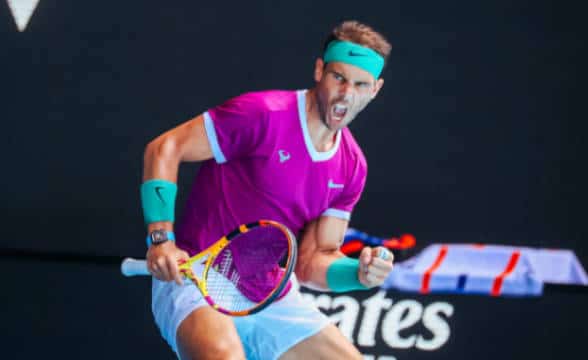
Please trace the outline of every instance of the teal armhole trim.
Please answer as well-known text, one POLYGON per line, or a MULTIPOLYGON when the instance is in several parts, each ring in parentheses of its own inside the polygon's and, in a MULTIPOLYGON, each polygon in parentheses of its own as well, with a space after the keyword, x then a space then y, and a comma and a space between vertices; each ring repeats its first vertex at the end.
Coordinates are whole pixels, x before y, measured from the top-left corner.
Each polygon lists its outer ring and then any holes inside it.
POLYGON ((154 179, 144 182, 141 186, 141 199, 145 223, 149 224, 154 222, 167 221, 173 222, 175 218, 174 216, 175 210, 175 201, 177 193, 177 185, 169 181, 160 179, 154 179))
POLYGON ((360 283, 358 278, 359 260, 347 257, 341 257, 333 262, 328 268, 326 276, 328 287, 334 292, 343 292, 355 290, 364 290, 368 288, 360 283))

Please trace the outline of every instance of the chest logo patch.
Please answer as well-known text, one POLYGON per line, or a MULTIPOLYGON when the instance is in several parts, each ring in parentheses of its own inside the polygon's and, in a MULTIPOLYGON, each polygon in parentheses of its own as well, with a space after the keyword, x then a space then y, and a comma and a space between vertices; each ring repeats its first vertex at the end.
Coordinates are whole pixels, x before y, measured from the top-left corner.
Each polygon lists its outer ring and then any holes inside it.
POLYGON ((289 152, 279 149, 281 150, 278 150, 279 159, 280 163, 283 163, 287 161, 291 158, 291 154, 289 152))
POLYGON ((329 179, 328 186, 328 188, 335 189, 340 189, 344 187, 344 186, 345 185, 336 183, 331 179, 329 179))

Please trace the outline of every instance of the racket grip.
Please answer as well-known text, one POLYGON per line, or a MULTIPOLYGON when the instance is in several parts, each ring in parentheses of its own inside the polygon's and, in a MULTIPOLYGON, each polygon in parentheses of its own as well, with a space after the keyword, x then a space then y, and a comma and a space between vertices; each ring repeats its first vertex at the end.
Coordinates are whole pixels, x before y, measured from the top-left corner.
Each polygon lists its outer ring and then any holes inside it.
POLYGON ((121 273, 125 276, 129 277, 134 276, 149 276, 151 275, 148 270, 146 260, 139 260, 131 258, 125 258, 121 264, 121 273))

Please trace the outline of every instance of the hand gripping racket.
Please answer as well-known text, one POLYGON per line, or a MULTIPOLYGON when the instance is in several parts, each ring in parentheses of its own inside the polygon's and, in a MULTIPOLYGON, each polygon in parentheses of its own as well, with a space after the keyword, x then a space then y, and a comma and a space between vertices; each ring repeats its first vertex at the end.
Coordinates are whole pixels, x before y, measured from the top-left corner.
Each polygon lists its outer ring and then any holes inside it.
MULTIPOLYGON (((194 283, 210 306, 222 313, 234 316, 243 316, 259 312, 277 298, 285 290, 294 267, 297 256, 296 238, 287 227, 277 222, 268 220, 260 220, 253 223, 242 225, 217 241, 206 249, 179 265, 179 269, 181 274, 194 283)), ((127 258, 121 263, 121 272, 126 276, 151 275, 148 271, 146 261, 127 258)))

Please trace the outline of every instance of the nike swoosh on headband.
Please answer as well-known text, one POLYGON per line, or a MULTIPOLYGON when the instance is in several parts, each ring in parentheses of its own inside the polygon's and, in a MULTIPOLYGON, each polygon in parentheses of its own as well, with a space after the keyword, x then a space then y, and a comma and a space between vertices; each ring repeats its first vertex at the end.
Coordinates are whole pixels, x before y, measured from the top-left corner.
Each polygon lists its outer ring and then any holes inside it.
POLYGON ((368 56, 365 54, 353 52, 353 50, 350 50, 348 53, 349 56, 368 56))

